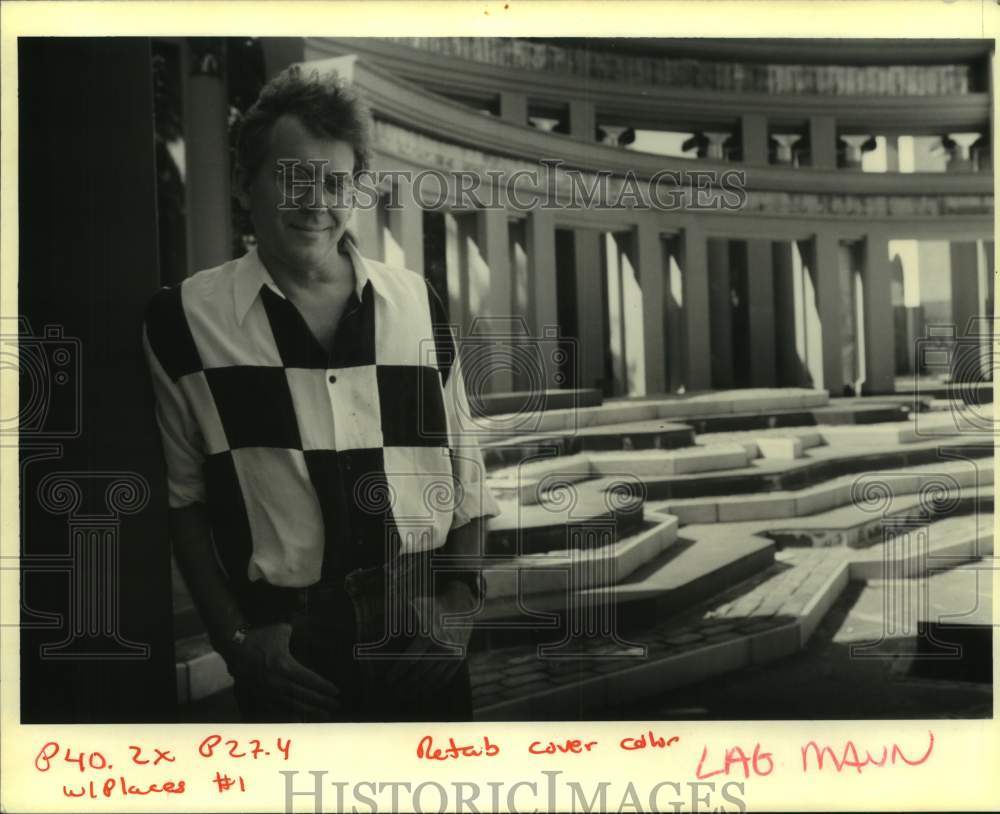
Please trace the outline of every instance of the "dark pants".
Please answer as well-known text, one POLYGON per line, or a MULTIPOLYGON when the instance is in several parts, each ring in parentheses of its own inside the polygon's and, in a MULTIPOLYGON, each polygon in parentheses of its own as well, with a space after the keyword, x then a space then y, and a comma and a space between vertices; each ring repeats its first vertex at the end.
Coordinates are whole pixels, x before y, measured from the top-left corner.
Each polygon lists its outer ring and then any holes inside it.
MULTIPOLYGON (((334 721, 471 721, 472 711, 468 666, 464 657, 437 652, 421 657, 434 660, 451 659, 458 667, 446 680, 430 685, 415 675, 416 660, 399 658, 416 638, 430 635, 407 599, 415 594, 428 593, 429 580, 422 555, 403 556, 391 565, 356 570, 341 579, 331 580, 303 589, 280 589, 290 601, 292 632, 290 646, 292 657, 337 685, 341 709, 334 721), (401 686, 387 686, 385 672, 402 666, 408 670, 401 686)), ((301 720, 297 712, 264 709, 241 681, 237 681, 234 689, 244 722, 301 720)))

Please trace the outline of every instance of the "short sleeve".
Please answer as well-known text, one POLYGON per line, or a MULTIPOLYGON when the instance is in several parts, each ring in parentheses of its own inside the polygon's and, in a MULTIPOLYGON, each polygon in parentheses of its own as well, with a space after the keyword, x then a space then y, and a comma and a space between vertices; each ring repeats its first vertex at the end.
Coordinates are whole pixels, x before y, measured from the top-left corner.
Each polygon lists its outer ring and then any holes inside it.
POLYGON ((162 440, 166 464, 169 506, 175 509, 205 501, 205 489, 203 469, 205 457, 203 439, 196 420, 180 387, 167 373, 150 343, 147 327, 144 323, 142 338, 143 349, 151 377, 155 399, 155 413, 162 440))

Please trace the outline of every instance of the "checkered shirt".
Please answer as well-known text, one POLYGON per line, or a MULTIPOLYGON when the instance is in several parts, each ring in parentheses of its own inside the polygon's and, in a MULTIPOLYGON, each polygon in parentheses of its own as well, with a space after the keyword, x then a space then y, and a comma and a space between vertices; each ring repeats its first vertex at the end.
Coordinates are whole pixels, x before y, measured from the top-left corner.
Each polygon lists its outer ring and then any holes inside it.
POLYGON ((322 348, 293 304, 277 288, 254 249, 241 258, 201 272, 154 295, 147 311, 143 335, 165 455, 170 507, 206 504, 217 551, 231 581, 245 585, 262 578, 274 586, 303 587, 338 569, 380 557, 431 550, 443 545, 450 529, 501 512, 484 481, 485 468, 475 436, 464 432, 470 414, 458 354, 439 299, 419 274, 362 258, 350 239, 346 244, 357 284, 338 326, 331 354, 322 348))

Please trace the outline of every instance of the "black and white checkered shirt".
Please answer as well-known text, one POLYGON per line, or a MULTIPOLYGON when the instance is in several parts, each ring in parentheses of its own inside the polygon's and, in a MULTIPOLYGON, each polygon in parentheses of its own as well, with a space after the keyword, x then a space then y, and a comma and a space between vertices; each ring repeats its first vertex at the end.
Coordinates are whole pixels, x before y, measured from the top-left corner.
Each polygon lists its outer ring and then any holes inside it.
POLYGON ((444 544, 449 530, 477 517, 496 516, 501 511, 486 485, 481 453, 474 437, 461 432, 470 408, 455 347, 439 301, 419 274, 362 258, 350 240, 345 240, 357 285, 339 323, 330 355, 320 346, 297 309, 277 288, 254 249, 241 258, 204 271, 154 295, 147 312, 143 341, 152 376, 166 460, 170 507, 202 503, 208 507, 216 548, 235 588, 262 579, 275 586, 304 587, 328 574, 393 554, 432 550, 444 544))

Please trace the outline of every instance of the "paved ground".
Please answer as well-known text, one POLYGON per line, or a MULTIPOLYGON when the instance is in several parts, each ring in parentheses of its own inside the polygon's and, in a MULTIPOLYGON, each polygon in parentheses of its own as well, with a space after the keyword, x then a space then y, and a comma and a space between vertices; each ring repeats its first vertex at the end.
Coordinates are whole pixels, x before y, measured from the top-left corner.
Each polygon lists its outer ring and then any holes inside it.
MULTIPOLYGON (((992 685, 950 680, 931 680, 910 675, 913 660, 907 655, 915 649, 914 626, 916 607, 894 614, 897 635, 865 659, 851 648, 881 639, 885 607, 895 605, 892 586, 880 581, 866 584, 851 583, 821 623, 804 651, 771 664, 749 668, 632 705, 608 710, 603 719, 721 719, 764 719, 983 718, 992 716, 992 685), (906 619, 910 620, 909 635, 904 632, 906 619)), ((961 568, 932 577, 928 580, 931 613, 958 613, 975 609, 976 570, 961 568)), ((981 614, 991 600, 990 572, 979 572, 978 586, 981 603, 974 617, 981 614)))

